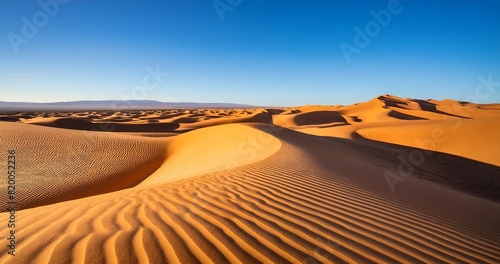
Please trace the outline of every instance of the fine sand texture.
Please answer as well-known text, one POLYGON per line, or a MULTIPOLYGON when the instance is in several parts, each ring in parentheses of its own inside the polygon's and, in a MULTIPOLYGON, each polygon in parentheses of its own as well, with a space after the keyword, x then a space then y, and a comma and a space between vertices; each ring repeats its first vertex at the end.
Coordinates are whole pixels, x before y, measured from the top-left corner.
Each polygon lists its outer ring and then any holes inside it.
POLYGON ((3 206, 0 215, 0 263, 500 263, 500 104, 481 105, 450 100, 418 100, 384 95, 365 102, 348 106, 309 106, 281 108, 235 109, 181 109, 150 111, 107 111, 48 113, 0 113, 0 150, 5 158, 0 163, 0 173, 7 175, 7 150, 15 150, 16 168, 15 257, 8 254, 9 219, 13 216, 8 210, 7 179, 0 181, 0 202, 3 206))

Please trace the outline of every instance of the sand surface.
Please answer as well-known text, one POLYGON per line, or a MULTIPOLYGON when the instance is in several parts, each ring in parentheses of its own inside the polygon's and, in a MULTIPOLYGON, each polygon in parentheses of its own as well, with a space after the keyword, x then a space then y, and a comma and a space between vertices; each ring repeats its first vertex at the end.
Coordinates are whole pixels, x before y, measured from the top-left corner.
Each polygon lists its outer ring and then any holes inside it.
MULTIPOLYGON (((16 256, 8 255, 9 214, 3 206, 0 215, 0 263, 500 263, 500 104, 479 105, 449 100, 416 100, 384 95, 370 101, 348 106, 310 106, 283 108, 237 109, 187 109, 148 111, 103 111, 56 113, 0 113, 0 150, 5 158, 0 164, 0 172, 7 173, 7 150, 16 149, 16 256)), ((0 194, 0 203, 6 205, 9 196, 0 194)), ((1 180, 0 189, 7 190, 7 180, 1 180)))

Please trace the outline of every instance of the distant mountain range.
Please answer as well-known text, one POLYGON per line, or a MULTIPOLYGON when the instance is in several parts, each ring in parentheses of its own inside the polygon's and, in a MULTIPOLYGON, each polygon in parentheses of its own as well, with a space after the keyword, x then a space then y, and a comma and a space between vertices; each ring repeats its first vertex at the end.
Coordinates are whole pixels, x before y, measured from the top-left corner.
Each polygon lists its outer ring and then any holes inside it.
POLYGON ((151 100, 103 100, 95 101, 86 100, 82 101, 72 101, 64 102, 42 103, 18 102, 6 102, 0 101, 0 111, 59 111, 104 110, 145 110, 168 109, 180 109, 203 108, 254 108, 257 106, 243 104, 221 103, 207 103, 185 102, 163 102, 151 100))

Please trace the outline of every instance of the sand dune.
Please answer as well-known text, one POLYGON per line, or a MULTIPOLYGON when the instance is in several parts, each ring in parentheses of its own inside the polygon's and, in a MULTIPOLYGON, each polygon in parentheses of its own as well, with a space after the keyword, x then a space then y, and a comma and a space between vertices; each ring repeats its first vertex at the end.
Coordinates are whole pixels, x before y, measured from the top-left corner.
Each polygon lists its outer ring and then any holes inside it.
POLYGON ((336 107, 334 111, 342 114, 350 126, 306 126, 298 127, 293 125, 289 126, 302 132, 320 136, 338 137, 352 139, 357 136, 361 136, 367 139, 397 144, 461 156, 496 165, 500 165, 498 155, 492 155, 491 149, 499 149, 500 119, 500 112, 495 107, 456 102, 451 100, 435 101, 428 102, 422 100, 404 99, 392 96, 381 96, 370 101, 350 106, 336 107))
POLYGON ((365 138, 373 140, 386 142, 433 151, 452 154, 500 166, 500 155, 492 155, 491 150, 494 149, 500 150, 500 122, 498 118, 493 119, 485 119, 471 120, 465 119, 431 122, 420 122, 416 124, 408 125, 379 126, 371 128, 365 128, 355 131, 360 135, 365 138))
POLYGON ((81 130, 106 131, 121 132, 158 132, 173 131, 180 127, 178 123, 172 122, 172 123, 150 124, 153 122, 139 123, 131 122, 133 118, 116 118, 111 121, 113 122, 93 122, 85 118, 43 118, 43 120, 38 122, 34 120, 25 123, 61 128, 81 130))
POLYGON ((281 145, 280 141, 267 133, 238 124, 228 124, 192 131, 177 137, 168 144, 167 151, 167 157, 161 167, 140 185, 149 185, 168 182, 201 174, 230 169, 261 160, 273 154, 279 149, 281 145))
MULTIPOLYGON (((56 113, 13 114, 9 122, 1 122, 0 151, 15 148, 18 154, 18 203, 23 209, 16 213, 18 232, 15 258, 7 254, 8 247, 0 247, 0 263, 500 263, 500 201, 499 138, 500 108, 495 105, 476 105, 448 100, 414 100, 385 95, 353 106, 313 106, 277 109, 215 109, 156 111, 56 113), (154 120, 150 125, 178 123, 180 128, 159 132, 102 132, 40 126, 40 122, 53 123, 62 118, 83 119, 86 125, 113 122, 123 117, 123 125, 135 125, 154 120), (425 160, 417 164, 410 161, 417 150, 424 154, 425 160), (435 146, 415 144, 415 139, 425 142, 435 142, 435 146)), ((7 223, 9 212, 0 213, 0 223, 7 223)), ((10 228, 1 224, 0 235, 8 234, 10 228)), ((5 164, 0 163, 0 171, 6 171, 5 164)), ((7 188, 1 181, 0 188, 7 188)))
MULTIPOLYGON (((95 195, 118 190, 136 185, 151 174, 162 164, 166 151, 166 144, 164 140, 98 132, 78 131, 13 123, 1 123, 2 132, 0 136, 3 152, 7 149, 15 149, 20 163, 19 176, 16 186, 19 190, 17 196, 19 208, 26 208, 95 195)), ((1 196, 0 201, 3 205, 6 201, 8 196, 1 196)), ((6 171, 5 164, 1 164, 0 169, 6 171)), ((6 185, 0 185, 3 189, 6 185)))

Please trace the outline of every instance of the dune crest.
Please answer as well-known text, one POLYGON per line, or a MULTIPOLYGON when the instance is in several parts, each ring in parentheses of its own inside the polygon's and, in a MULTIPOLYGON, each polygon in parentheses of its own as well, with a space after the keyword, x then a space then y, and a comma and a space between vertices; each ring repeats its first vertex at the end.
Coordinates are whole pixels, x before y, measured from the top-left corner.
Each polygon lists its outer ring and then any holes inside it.
POLYGON ((230 124, 213 127, 204 128, 186 133, 177 137, 168 144, 167 151, 167 157, 161 168, 142 183, 141 186, 168 182, 204 173, 208 173, 220 170, 226 170, 261 160, 275 153, 281 146, 281 142, 273 136, 263 131, 239 124, 230 124))
MULTIPOLYGON (((8 247, 0 246, 0 263, 500 263, 500 159, 500 107, 496 104, 483 105, 449 100, 422 100, 383 95, 369 101, 347 106, 312 106, 281 108, 138 110, 124 111, 86 111, 51 113, 6 113, 0 115, 0 152, 16 149, 18 198, 16 256, 7 255, 8 247), (110 125, 117 129, 101 129, 110 125)), ((6 224, 12 214, 3 211, 0 215, 0 238, 11 232, 6 224)), ((7 171, 6 162, 0 162, 0 171, 7 171)), ((7 195, 1 195, 0 203, 6 204, 7 195)), ((1 181, 0 189, 6 188, 6 181, 1 181)))
POLYGON ((452 154, 500 166, 500 155, 492 155, 491 149, 500 149, 500 124, 499 119, 492 119, 464 120, 456 119, 454 120, 431 122, 422 122, 411 126, 403 125, 393 125, 359 129, 355 131, 363 137, 367 139, 408 146, 430 151, 435 151, 452 154))

